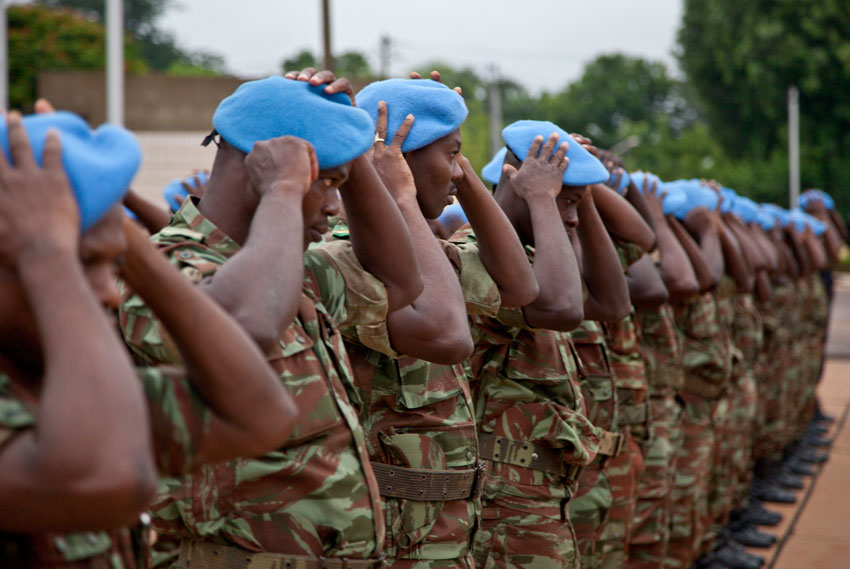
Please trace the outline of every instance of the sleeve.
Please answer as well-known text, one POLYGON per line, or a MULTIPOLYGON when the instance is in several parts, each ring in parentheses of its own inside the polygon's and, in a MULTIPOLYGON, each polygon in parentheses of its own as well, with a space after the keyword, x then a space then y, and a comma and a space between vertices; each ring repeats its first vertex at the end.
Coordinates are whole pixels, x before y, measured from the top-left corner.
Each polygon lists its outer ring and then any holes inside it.
POLYGON ((136 368, 147 399, 154 445, 155 460, 160 473, 165 475, 176 476, 187 473, 197 466, 197 455, 204 438, 208 434, 212 414, 210 409, 181 369, 169 366, 136 368))
POLYGON ((31 428, 35 426, 36 422, 35 416, 24 402, 15 396, 12 391, 10 381, 6 376, 0 374, 0 447, 17 433, 25 429, 31 428))
POLYGON ((481 260, 477 243, 474 236, 470 233, 464 234, 461 230, 453 236, 450 241, 440 241, 445 253, 454 267, 460 282, 468 314, 493 317, 498 313, 501 303, 501 299, 497 285, 488 272, 481 260))
POLYGON ((623 270, 625 270, 641 258, 646 253, 641 247, 634 243, 615 239, 614 244, 623 270))
POLYGON ((348 240, 336 240, 321 244, 305 252, 305 283, 314 290, 322 304, 347 339, 361 343, 370 348, 394 357, 396 353, 391 349, 386 321, 388 310, 387 294, 383 283, 367 271, 357 259, 351 244, 348 240))

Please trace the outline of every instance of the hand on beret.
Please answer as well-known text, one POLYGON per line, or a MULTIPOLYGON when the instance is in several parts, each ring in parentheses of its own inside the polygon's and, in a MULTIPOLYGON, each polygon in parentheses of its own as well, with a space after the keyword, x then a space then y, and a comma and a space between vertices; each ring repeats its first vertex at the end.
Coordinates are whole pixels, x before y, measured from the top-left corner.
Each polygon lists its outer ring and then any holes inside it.
MULTIPOLYGON (((435 69, 430 72, 430 80, 440 83, 444 83, 442 81, 441 73, 435 69)), ((409 75, 410 79, 423 79, 424 77, 417 72, 413 71, 409 75)), ((456 86, 451 88, 460 95, 463 95, 461 86, 456 86)))
POLYGON ((205 191, 208 176, 207 172, 200 170, 191 175, 181 179, 175 179, 163 189, 163 196, 173 212, 179 210, 185 198, 189 195, 198 197, 202 197, 205 191))
POLYGON ((611 169, 611 177, 606 184, 609 187, 615 190, 621 195, 626 195, 630 182, 630 174, 624 169, 620 167, 615 167, 611 169))
POLYGON ((511 182, 511 188, 517 196, 527 201, 531 200, 538 196, 546 196, 554 200, 560 194, 563 184, 564 173, 568 166, 569 160, 566 156, 569 145, 569 141, 559 141, 559 133, 552 133, 544 145, 543 136, 535 137, 523 162, 518 170, 508 163, 503 166, 503 171, 511 182))
POLYGON ((9 152, 13 163, 7 160, 4 153, 0 151, 0 262, 14 266, 39 253, 64 251, 76 257, 79 237, 80 214, 62 164, 62 149, 59 133, 52 129, 47 133, 41 157, 42 167, 37 164, 19 113, 11 112, 5 119, 7 126, 9 152))
POLYGON ((819 189, 809 189, 802 193, 799 198, 799 206, 806 210, 814 209, 819 204, 825 208, 831 210, 835 209, 835 203, 833 198, 828 194, 819 189))
POLYGON ((284 136, 269 140, 257 142, 245 159, 246 170, 253 188, 260 198, 267 194, 278 191, 296 191, 302 195, 306 193, 312 182, 318 178, 319 167, 315 151, 311 144, 302 139, 291 136, 284 136))
POLYGON ((337 78, 333 71, 328 70, 318 71, 312 67, 308 67, 299 72, 293 71, 288 72, 283 76, 287 79, 302 81, 306 82, 315 87, 325 84, 324 93, 331 95, 338 93, 343 93, 348 95, 351 100, 352 106, 356 106, 355 96, 350 81, 346 78, 337 78))
POLYGON ((402 153, 402 146, 415 120, 413 114, 408 114, 394 135, 389 145, 386 144, 388 117, 387 104, 382 100, 378 105, 376 128, 376 139, 374 143, 373 163, 389 192, 397 201, 404 196, 415 198, 416 190, 414 179, 411 171, 402 153))

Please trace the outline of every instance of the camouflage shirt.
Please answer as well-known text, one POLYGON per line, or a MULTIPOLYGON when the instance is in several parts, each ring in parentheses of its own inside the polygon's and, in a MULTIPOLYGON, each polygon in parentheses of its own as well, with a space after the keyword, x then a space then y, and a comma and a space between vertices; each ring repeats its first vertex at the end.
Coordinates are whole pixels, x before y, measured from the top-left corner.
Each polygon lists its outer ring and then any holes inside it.
POLYGON ((728 334, 722 323, 718 314, 718 308, 713 292, 704 292, 675 305, 676 320, 677 326, 683 335, 683 363, 685 371, 685 391, 712 398, 719 396, 727 385, 731 377, 732 356, 728 334))
MULTIPOLYGON (((368 461, 368 453, 356 409, 360 404, 352 370, 337 326, 363 326, 364 332, 378 338, 387 333, 379 331, 386 316, 386 292, 381 283, 365 272, 352 255, 334 255, 314 248, 305 253, 305 281, 297 316, 281 337, 278 350, 268 358, 293 397, 301 415, 288 441, 279 449, 259 457, 207 465, 189 478, 168 480, 154 510, 157 529, 165 533, 235 545, 251 551, 264 551, 297 555, 366 558, 379 554, 384 540, 384 523, 377 486, 368 461)), ((239 250, 239 246, 199 212, 193 199, 188 199, 163 231, 151 237, 174 265, 195 282, 210 276, 239 250)), ((149 361, 175 361, 180 359, 166 333, 139 297, 131 295, 120 307, 120 321, 126 340, 140 358, 149 361)))
MULTIPOLYGON (((501 309, 496 317, 473 317, 473 339, 476 346, 468 364, 476 399, 476 414, 481 432, 521 443, 528 443, 557 451, 563 464, 581 467, 589 464, 595 457, 599 442, 599 430, 587 419, 579 381, 575 350, 569 333, 531 328, 525 321, 521 309, 501 309)), ((488 477, 483 500, 497 500, 500 507, 558 518, 562 515, 563 504, 570 495, 564 475, 503 462, 489 461, 488 477)), ((529 258, 533 263, 533 250, 527 248, 529 258)))
MULTIPOLYGON (((152 431, 156 464, 160 473, 171 475, 181 474, 196 467, 197 450, 202 443, 211 417, 210 411, 183 371, 177 368, 162 366, 136 369, 146 397, 152 431)), ((68 534, 46 533, 22 535, 0 532, 0 557, 12 565, 19 566, 11 559, 27 559, 27 563, 35 563, 36 559, 53 567, 68 565, 75 567, 99 567, 106 563, 115 569, 129 569, 136 566, 129 528, 104 532, 80 532, 68 534)), ((17 434, 37 427, 37 400, 23 389, 15 386, 8 376, 0 373, 0 448, 17 434)))
POLYGON ((668 302, 655 307, 637 309, 636 314, 641 332, 640 341, 641 352, 645 362, 651 395, 667 387, 678 389, 682 388, 684 384, 683 356, 682 349, 683 338, 680 331, 676 328, 673 307, 668 302))
MULTIPOLYGON (((472 401, 463 365, 440 365, 397 353, 387 341, 382 343, 363 336, 356 327, 342 327, 362 406, 360 419, 367 436, 370 459, 375 462, 409 468, 433 470, 470 469, 476 467, 479 457, 472 401)), ((462 559, 470 553, 479 505, 475 500, 423 501, 384 496, 387 530, 386 552, 391 565, 397 559, 442 560, 462 559)), ((445 241, 441 243, 458 276, 470 314, 496 314, 500 299, 497 287, 481 262, 476 244, 470 238, 469 242, 454 244, 445 241)), ((332 246, 331 257, 350 249, 347 228, 340 222, 333 231, 333 237, 339 241, 332 246)))

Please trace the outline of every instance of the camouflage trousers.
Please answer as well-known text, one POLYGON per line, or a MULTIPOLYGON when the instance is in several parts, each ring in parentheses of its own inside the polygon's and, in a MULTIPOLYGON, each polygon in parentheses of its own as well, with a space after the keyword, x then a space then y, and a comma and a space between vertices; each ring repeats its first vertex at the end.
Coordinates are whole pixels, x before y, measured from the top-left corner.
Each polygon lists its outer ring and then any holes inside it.
POLYGON ((732 404, 729 419, 730 424, 733 470, 732 508, 743 508, 748 505, 749 489, 752 481, 755 461, 754 449, 755 445, 755 429, 757 418, 759 396, 755 379, 751 370, 746 369, 732 378, 731 391, 732 404))
POLYGON ((543 501, 530 507, 541 513, 532 514, 527 511, 502 507, 497 499, 491 499, 482 510, 480 526, 475 538, 474 560, 476 569, 508 569, 517 568, 550 569, 580 569, 575 534, 564 503, 543 501))
POLYGON ((673 389, 666 387, 652 395, 650 402, 651 424, 644 471, 638 483, 636 507, 630 537, 627 568, 632 569, 660 569, 664 565, 670 538, 671 510, 676 458, 682 447, 682 405, 677 398, 673 389))
POLYGON ((734 424, 731 419, 733 401, 731 393, 731 384, 729 390, 713 402, 712 428, 715 438, 710 460, 708 499, 706 516, 700 524, 704 531, 702 538, 701 551, 706 554, 712 550, 722 527, 728 522, 728 517, 732 507, 733 494, 737 487, 734 481, 735 464, 734 459, 734 424))
POLYGON ((583 568, 617 568, 625 566, 628 553, 628 544, 637 496, 637 484, 644 467, 643 450, 627 429, 620 429, 626 438, 621 452, 616 456, 592 465, 584 470, 579 481, 579 490, 570 504, 570 516, 574 523, 583 568))
POLYGON ((756 429, 757 439, 755 453, 759 459, 778 460, 781 456, 785 427, 788 417, 788 399, 787 394, 789 386, 787 379, 791 369, 791 331, 781 326, 774 329, 765 328, 765 341, 756 363, 755 374, 758 391, 758 425, 756 429))
POLYGON ((708 509, 711 467, 716 437, 714 429, 714 418, 716 402, 695 394, 683 392, 679 394, 684 402, 682 418, 682 447, 676 459, 672 498, 671 517, 671 530, 667 566, 683 569, 687 569, 700 554, 700 548, 707 529, 706 524, 709 519, 708 509))

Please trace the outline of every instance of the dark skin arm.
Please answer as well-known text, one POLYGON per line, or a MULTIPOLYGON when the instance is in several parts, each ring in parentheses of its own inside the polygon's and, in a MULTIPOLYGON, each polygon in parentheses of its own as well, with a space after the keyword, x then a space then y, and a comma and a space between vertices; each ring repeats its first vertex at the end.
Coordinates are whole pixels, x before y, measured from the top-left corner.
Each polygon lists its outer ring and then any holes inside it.
POLYGON ((593 187, 594 201, 598 212, 610 234, 628 242, 635 243, 645 251, 654 249, 656 237, 652 229, 635 208, 615 191, 602 184, 598 184, 593 187))
POLYGON ((716 214, 703 207, 698 207, 688 212, 684 221, 684 226, 694 238, 710 267, 713 280, 716 286, 724 272, 724 257, 716 214))
POLYGON ((808 226, 803 235, 803 242, 805 246, 812 263, 812 270, 823 270, 827 265, 827 253, 821 241, 808 226))
POLYGON ((166 329, 180 351, 190 379, 212 411, 211 422, 198 450, 197 465, 243 456, 255 456, 279 447, 294 428, 297 412, 291 397, 254 342, 225 311, 184 277, 156 250, 149 244, 146 234, 125 217, 125 232, 129 244, 121 269, 121 277, 145 301, 166 329))
POLYGON ((569 143, 565 141, 558 145, 558 135, 552 135, 544 145, 542 136, 538 136, 532 143, 527 156, 518 171, 513 165, 504 165, 504 171, 510 182, 512 191, 526 202, 530 213, 535 249, 533 269, 540 291, 538 297, 532 302, 523 307, 524 318, 530 326, 554 330, 572 330, 584 319, 580 274, 574 253, 560 216, 556 199, 561 192, 564 172, 568 166, 568 160, 565 156, 569 143))
POLYGON ((301 202, 312 181, 318 177, 318 166, 313 148, 308 142, 288 136, 256 143, 245 159, 245 165, 251 188, 259 200, 244 246, 212 275, 198 285, 232 316, 236 319, 267 355, 278 348, 280 333, 295 317, 301 297, 303 282, 303 221, 301 202))
MULTIPOLYGON (((398 352, 436 363, 447 365, 456 364, 468 358, 472 351, 473 345, 467 321, 467 314, 462 291, 456 274, 421 212, 416 197, 416 187, 413 177, 401 151, 401 147, 414 119, 410 117, 405 120, 388 145, 381 141, 376 141, 373 159, 377 172, 392 195, 409 230, 418 265, 422 271, 423 291, 413 302, 388 314, 387 325, 392 345, 398 352)), ((387 107, 382 101, 379 105, 377 128, 379 138, 386 138, 387 120, 387 107)))
POLYGON ((159 206, 130 189, 126 194, 122 203, 135 214, 138 220, 151 234, 159 232, 163 227, 167 226, 171 219, 171 212, 159 206))
POLYGON ((767 302, 771 300, 773 296, 770 277, 767 271, 762 270, 757 272, 754 292, 757 300, 761 302, 767 302))
POLYGON ((633 305, 640 308, 649 308, 658 306, 669 300, 669 295, 659 272, 651 258, 647 255, 643 255, 640 259, 626 269, 626 278, 628 285, 630 298, 633 305))
POLYGON ((653 215, 643 193, 638 190, 635 185, 631 180, 624 198, 641 214, 641 216, 649 225, 651 229, 655 230, 655 225, 657 220, 653 215))
POLYGON ((748 227, 749 233, 752 237, 753 243, 759 250, 766 263, 765 269, 771 274, 779 270, 779 254, 775 247, 761 226, 755 223, 751 223, 748 227))
POLYGON ((686 253, 696 277, 699 287, 699 291, 702 292, 712 289, 717 286, 719 279, 712 270, 711 266, 707 260, 699 246, 680 222, 671 215, 666 216, 669 226, 686 253))
POLYGON ((40 346, 40 354, 24 354, 19 350, 1 355, 0 365, 15 383, 38 399, 37 425, 21 431, 0 446, 0 530, 26 533, 116 527, 131 524, 151 498, 156 484, 156 471, 150 455, 150 431, 144 399, 133 365, 91 287, 79 259, 79 214, 63 170, 59 137, 54 133, 47 134, 42 169, 36 165, 18 113, 10 113, 8 130, 14 168, 0 152, 0 258, 7 278, 17 278, 30 308, 38 338, 31 339, 40 346))
POLYGON ((768 265, 768 261, 764 256, 761 250, 756 243, 754 238, 746 225, 740 219, 733 215, 723 213, 722 218, 725 223, 727 229, 730 230, 740 246, 741 252, 750 268, 754 271, 766 269, 768 265))
POLYGON ((718 228, 723 254, 725 271, 734 279, 738 290, 741 292, 747 292, 751 291, 754 283, 754 275, 751 269, 736 237, 718 215, 718 228))
POLYGON ((840 251, 842 243, 842 235, 834 222, 829 210, 826 209, 820 201, 815 201, 807 208, 807 212, 826 224, 827 230, 822 237, 825 250, 830 264, 837 264, 840 260, 840 251))
POLYGON ((786 230, 786 239, 790 245, 790 249, 796 262, 798 271, 797 276, 801 277, 807 275, 812 269, 812 263, 807 250, 803 242, 802 234, 794 228, 792 223, 786 230))
POLYGON ((800 269, 792 251, 785 239, 785 231, 778 223, 768 234, 771 241, 779 254, 779 259, 780 263, 779 274, 791 277, 796 277, 799 273, 800 269))
POLYGON ((673 232, 663 212, 663 194, 659 196, 657 192, 657 183, 650 188, 645 186, 642 197, 654 222, 656 238, 656 244, 660 257, 658 269, 671 301, 677 301, 689 298, 698 292, 700 287, 693 267, 684 248, 673 232))
POLYGON ((586 196, 578 203, 577 212, 580 221, 575 233, 580 244, 581 264, 581 271, 588 290, 588 296, 584 306, 585 319, 616 322, 628 315, 631 309, 627 283, 616 251, 594 203, 595 190, 589 187, 586 196))

